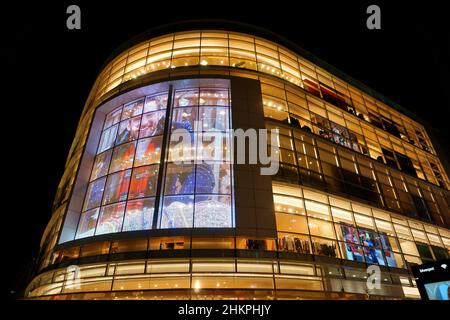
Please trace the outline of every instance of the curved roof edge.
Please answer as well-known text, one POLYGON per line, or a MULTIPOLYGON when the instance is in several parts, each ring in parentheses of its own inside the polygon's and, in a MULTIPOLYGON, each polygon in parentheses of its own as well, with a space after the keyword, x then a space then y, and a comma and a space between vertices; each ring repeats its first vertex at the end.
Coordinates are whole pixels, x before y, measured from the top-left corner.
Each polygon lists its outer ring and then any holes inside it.
POLYGON ((289 49, 355 87, 361 90, 367 94, 377 99, 407 116, 438 133, 441 132, 411 111, 361 82, 357 80, 301 47, 292 41, 280 35, 262 27, 236 21, 221 19, 199 19, 197 20, 186 20, 174 23, 165 24, 148 30, 137 35, 122 44, 112 52, 101 67, 100 72, 106 67, 106 65, 122 52, 146 40, 166 34, 183 31, 196 30, 214 30, 231 31, 249 34, 270 40, 289 49))

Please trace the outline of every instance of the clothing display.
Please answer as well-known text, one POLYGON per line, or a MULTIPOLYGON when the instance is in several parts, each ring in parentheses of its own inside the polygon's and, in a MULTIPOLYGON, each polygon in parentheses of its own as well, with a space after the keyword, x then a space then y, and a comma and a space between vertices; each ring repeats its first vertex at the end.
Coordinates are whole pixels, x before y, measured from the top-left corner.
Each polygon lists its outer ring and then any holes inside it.
POLYGON ((310 253, 310 245, 308 240, 306 239, 300 238, 293 236, 284 236, 279 238, 278 239, 278 246, 279 250, 284 251, 292 252, 305 253, 310 253))
POLYGON ((253 250, 267 250, 266 242, 265 240, 261 240, 247 239, 246 242, 246 249, 253 250))
POLYGON ((331 245, 323 242, 315 241, 317 240, 312 240, 311 243, 313 254, 317 255, 321 255, 335 258, 336 256, 337 258, 337 249, 336 244, 334 241, 330 241, 331 245))

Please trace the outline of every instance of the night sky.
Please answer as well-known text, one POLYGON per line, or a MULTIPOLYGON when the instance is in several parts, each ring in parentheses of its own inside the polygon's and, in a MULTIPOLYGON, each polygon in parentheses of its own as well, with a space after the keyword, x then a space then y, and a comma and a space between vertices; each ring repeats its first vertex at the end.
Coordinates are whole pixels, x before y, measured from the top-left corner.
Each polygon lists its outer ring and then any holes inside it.
POLYGON ((159 25, 190 19, 228 19, 256 25, 270 30, 283 36, 339 69, 415 113, 438 130, 442 141, 442 151, 449 159, 448 137, 448 109, 450 105, 450 49, 450 25, 447 12, 442 6, 445 1, 427 2, 427 7, 420 6, 412 1, 395 1, 396 5, 378 1, 329 1, 273 1, 270 5, 262 1, 251 3, 244 1, 216 1, 204 2, 186 1, 179 5, 168 1, 148 1, 144 4, 136 1, 106 2, 96 1, 96 5, 86 1, 73 0, 43 5, 41 0, 32 4, 18 3, 14 7, 2 10, 6 20, 2 31, 8 36, 1 44, 8 57, 3 77, 7 81, 6 94, 9 101, 2 108, 6 137, 6 148, 2 151, 8 165, 3 190, 8 190, 2 202, 7 206, 2 212, 7 219, 2 227, 9 240, 3 240, 7 253, 4 260, 10 270, 3 288, 10 297, 16 296, 29 280, 28 276, 33 257, 37 256, 41 235, 51 215, 51 207, 82 108, 97 74, 109 54, 120 45, 134 36, 159 25), (366 7, 371 4, 379 4, 382 12, 382 30, 368 30, 366 26, 366 7), (66 7, 76 3, 82 8, 81 30, 67 30, 66 25, 66 7))

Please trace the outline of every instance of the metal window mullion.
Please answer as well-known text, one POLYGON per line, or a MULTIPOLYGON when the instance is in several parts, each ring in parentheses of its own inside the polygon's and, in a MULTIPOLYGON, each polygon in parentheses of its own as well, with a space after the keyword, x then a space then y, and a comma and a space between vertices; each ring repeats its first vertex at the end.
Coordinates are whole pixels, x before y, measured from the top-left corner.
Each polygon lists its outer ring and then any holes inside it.
POLYGON ((168 98, 166 107, 165 124, 163 134, 163 140, 162 142, 160 159, 158 175, 157 183, 157 187, 155 199, 154 212, 153 216, 152 229, 156 229, 160 212, 160 208, 162 207, 162 202, 163 198, 162 194, 163 190, 163 180, 165 176, 166 164, 166 159, 168 155, 168 149, 170 141, 170 131, 172 111, 172 104, 174 93, 173 85, 169 86, 168 98))

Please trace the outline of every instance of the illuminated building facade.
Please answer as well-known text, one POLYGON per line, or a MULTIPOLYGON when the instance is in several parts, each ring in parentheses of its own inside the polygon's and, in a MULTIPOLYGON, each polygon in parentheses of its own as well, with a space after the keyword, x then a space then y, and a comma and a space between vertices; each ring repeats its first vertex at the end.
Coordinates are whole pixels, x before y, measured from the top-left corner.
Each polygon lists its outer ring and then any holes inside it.
POLYGON ((406 111, 283 39, 255 29, 246 34, 232 31, 192 29, 162 34, 147 34, 113 55, 98 76, 85 105, 54 203, 54 212, 42 238, 38 271, 26 291, 26 298, 61 299, 214 299, 218 298, 303 299, 393 299, 420 298, 409 266, 449 258, 450 238, 450 187, 449 180, 423 125, 406 111), (227 129, 279 129, 279 172, 273 176, 260 176, 259 165, 233 164, 232 137, 227 129), (373 263, 381 268, 381 290, 368 290, 366 268, 373 263), (192 147, 186 150, 172 137, 179 128, 188 131, 192 147), (193 160, 193 164, 179 164, 180 160, 193 160))

